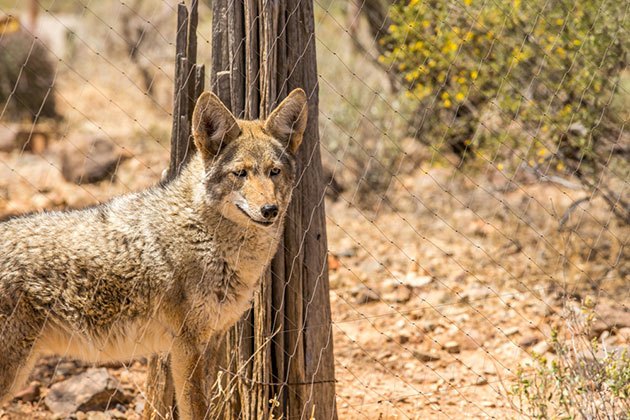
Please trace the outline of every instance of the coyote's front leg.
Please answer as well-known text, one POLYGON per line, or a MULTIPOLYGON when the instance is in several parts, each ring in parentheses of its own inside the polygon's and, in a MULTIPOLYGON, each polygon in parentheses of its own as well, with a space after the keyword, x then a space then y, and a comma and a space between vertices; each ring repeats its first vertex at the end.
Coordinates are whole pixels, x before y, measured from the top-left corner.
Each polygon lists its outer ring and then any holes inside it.
POLYGON ((182 335, 175 340, 171 354, 171 368, 175 387, 179 418, 183 420, 203 420, 208 414, 208 405, 207 398, 205 394, 205 384, 203 376, 204 372, 204 362, 200 347, 196 340, 192 339, 187 335, 182 335))

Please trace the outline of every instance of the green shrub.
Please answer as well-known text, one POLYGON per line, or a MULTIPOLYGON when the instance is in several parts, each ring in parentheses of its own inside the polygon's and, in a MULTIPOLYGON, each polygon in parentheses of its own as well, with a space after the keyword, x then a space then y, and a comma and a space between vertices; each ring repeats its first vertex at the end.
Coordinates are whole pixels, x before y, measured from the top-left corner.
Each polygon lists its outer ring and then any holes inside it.
POLYGON ((418 137, 440 149, 448 146, 461 155, 482 154, 490 159, 499 151, 504 157, 514 153, 519 163, 523 162, 594 176, 602 170, 600 166, 617 145, 630 95, 627 90, 618 86, 620 77, 627 65, 630 37, 626 3, 609 0, 531 0, 526 2, 519 0, 413 0, 394 4, 390 14, 393 24, 381 42, 387 51, 379 60, 393 68, 408 86, 407 95, 418 102, 418 137), (621 101, 611 101, 616 94, 621 101))

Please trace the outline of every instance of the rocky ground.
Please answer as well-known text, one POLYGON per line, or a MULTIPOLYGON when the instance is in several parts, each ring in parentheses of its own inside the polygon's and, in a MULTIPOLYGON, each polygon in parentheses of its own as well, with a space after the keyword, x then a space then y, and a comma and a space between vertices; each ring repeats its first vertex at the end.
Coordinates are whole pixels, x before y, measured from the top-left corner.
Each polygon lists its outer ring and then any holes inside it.
MULTIPOLYGON (((451 418, 519 417, 508 393, 520 367, 527 371, 534 353, 555 357, 549 341, 553 328, 568 336, 567 318, 587 298, 595 301, 595 335, 608 349, 627 348, 630 337, 630 314, 627 302, 628 251, 623 246, 629 231, 609 217, 609 209, 597 199, 581 207, 570 216, 565 230, 558 230, 558 220, 574 199, 585 194, 518 176, 511 185, 498 171, 468 177, 444 168, 420 166, 392 184, 386 199, 366 209, 353 205, 354 190, 348 189, 339 199, 327 203, 330 275, 339 418, 451 418)), ((0 152, 0 216, 44 209, 85 206, 130 190, 140 189, 157 181, 167 161, 167 150, 158 143, 132 145, 124 150, 108 146, 100 165, 110 169, 86 167, 84 162, 67 162, 66 152, 82 146, 85 154, 97 147, 89 136, 67 142, 53 142, 41 155, 19 150, 0 152), (94 184, 76 184, 93 170, 105 174, 104 180, 94 184)), ((50 358, 39 361, 26 389, 0 410, 1 419, 36 418, 138 418, 144 404, 143 389, 146 367, 145 361, 105 366, 88 366, 74 361, 50 358)))

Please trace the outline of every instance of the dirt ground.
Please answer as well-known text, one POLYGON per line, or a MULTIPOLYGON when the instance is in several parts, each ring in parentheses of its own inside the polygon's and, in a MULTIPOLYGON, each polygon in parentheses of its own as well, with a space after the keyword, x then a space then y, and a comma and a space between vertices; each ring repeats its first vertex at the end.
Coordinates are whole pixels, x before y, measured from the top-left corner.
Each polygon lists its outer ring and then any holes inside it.
MULTIPOLYGON (((364 210, 350 202, 353 193, 350 189, 335 202, 327 202, 330 275, 337 382, 337 401, 340 418, 450 418, 519 417, 510 403, 509 390, 519 367, 530 366, 532 350, 553 357, 547 344, 553 327, 562 329, 567 310, 589 295, 601 306, 627 311, 628 291, 619 273, 627 272, 627 252, 621 245, 629 232, 607 219, 608 209, 597 200, 571 215, 572 232, 558 232, 557 218, 582 192, 565 190, 554 185, 520 179, 513 189, 499 173, 482 174, 476 178, 454 173, 452 169, 419 165, 417 169, 393 183, 386 200, 376 209, 364 210)), ((127 191, 143 188, 157 181, 167 162, 167 152, 156 142, 122 164, 115 179, 95 185, 79 186, 65 182, 58 169, 58 149, 68 146, 60 142, 42 156, 19 151, 0 154, 0 216, 34 210, 88 205, 127 191)), ((13 401, 4 406, 0 419, 52 417, 42 400, 51 385, 86 369, 84 365, 67 360, 47 359, 40 362, 32 378, 41 394, 34 402, 13 401)), ((129 403, 105 412, 88 413, 87 418, 136 418, 143 405, 144 363, 107 367, 131 397, 129 403)), ((610 347, 628 347, 628 328, 607 330, 600 338, 610 347)))

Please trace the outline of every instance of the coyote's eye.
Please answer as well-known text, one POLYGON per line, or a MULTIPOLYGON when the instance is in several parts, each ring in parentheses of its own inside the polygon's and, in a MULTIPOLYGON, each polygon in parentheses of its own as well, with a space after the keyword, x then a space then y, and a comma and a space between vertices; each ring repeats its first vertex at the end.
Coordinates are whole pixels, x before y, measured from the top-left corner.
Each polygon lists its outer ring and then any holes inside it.
POLYGON ((279 174, 280 174, 281 170, 278 168, 272 168, 270 171, 270 176, 275 176, 279 174))
POLYGON ((237 170, 239 171, 234 171, 233 174, 238 177, 243 178, 247 176, 247 171, 245 170, 237 170))

